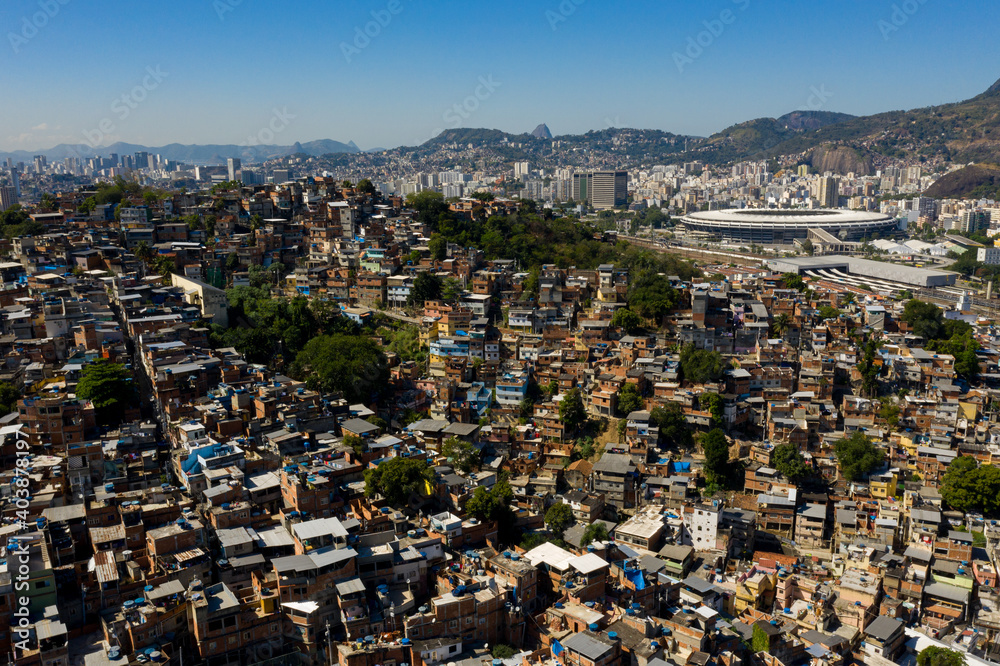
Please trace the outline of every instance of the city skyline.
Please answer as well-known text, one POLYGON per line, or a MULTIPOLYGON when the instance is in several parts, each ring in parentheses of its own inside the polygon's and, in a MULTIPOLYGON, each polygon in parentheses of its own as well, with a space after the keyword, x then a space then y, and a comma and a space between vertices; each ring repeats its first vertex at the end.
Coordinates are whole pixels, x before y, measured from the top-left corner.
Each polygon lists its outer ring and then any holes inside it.
POLYGON ((489 6, 458 12, 457 2, 416 7, 405 0, 332 6, 303 2, 303 12, 261 14, 261 6, 248 0, 182 1, 167 9, 110 3, 53 1, 6 3, 0 13, 9 30, 2 57, 13 93, 0 102, 5 122, 0 151, 43 151, 62 143, 104 146, 119 141, 150 146, 171 144, 240 144, 262 136, 278 146, 323 139, 355 143, 364 150, 419 144, 452 127, 487 127, 520 134, 546 122, 556 136, 612 127, 635 127, 704 137, 743 121, 811 108, 859 115, 940 104, 970 98, 986 89, 1000 74, 968 64, 994 60, 998 49, 988 37, 992 27, 981 1, 956 7, 930 3, 842 3, 804 8, 785 2, 762 5, 746 0, 677 7, 640 3, 625 10, 590 1, 540 2, 514 13, 489 6), (781 54, 760 37, 769 31, 781 31, 781 54), (146 39, 142 31, 151 25, 159 35, 178 34, 178 39, 146 39), (595 81, 609 82, 614 95, 602 94, 595 81), (81 46, 81 34, 91 43, 111 45, 95 49, 81 46))

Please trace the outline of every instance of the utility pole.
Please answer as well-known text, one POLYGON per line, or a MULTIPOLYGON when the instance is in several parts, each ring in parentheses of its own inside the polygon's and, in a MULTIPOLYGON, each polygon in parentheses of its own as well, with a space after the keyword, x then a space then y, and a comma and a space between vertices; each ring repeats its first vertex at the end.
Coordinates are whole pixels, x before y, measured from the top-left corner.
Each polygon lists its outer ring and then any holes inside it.
POLYGON ((333 666, 332 651, 332 645, 329 619, 327 619, 326 622, 327 651, 328 662, 329 666, 333 666))

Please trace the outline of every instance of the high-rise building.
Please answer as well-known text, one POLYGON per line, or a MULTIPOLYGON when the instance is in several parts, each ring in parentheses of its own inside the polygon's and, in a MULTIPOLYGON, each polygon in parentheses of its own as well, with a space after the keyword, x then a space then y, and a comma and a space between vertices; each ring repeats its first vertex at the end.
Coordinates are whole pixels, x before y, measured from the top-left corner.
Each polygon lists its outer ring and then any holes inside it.
POLYGON ((929 221, 937 220, 937 203, 935 199, 928 197, 918 197, 913 200, 913 206, 912 210, 918 211, 918 218, 925 218, 929 221))
POLYGON ((990 225, 990 215, 986 212, 982 210, 969 210, 962 212, 960 220, 960 231, 968 233, 974 233, 987 230, 990 225))
POLYGON ((807 177, 809 174, 809 165, 803 164, 798 166, 797 173, 798 177, 807 177))
POLYGON ((591 203, 592 191, 593 174, 586 174, 573 174, 573 181, 571 199, 578 203, 591 203))
POLYGON ((144 151, 136 151, 134 154, 134 168, 138 169, 142 169, 147 167, 148 163, 148 153, 144 151))
POLYGON ((832 177, 821 177, 819 184, 819 199, 821 207, 832 208, 836 208, 839 203, 839 184, 837 179, 832 177))
POLYGON ((272 172, 273 174, 273 182, 276 184, 284 183, 290 181, 292 177, 292 173, 290 169, 276 169, 272 172))
POLYGON ((593 173, 591 204, 596 209, 609 209, 627 205, 627 186, 628 178, 627 171, 602 171, 593 173))
POLYGON ((241 160, 238 158, 227 158, 228 175, 229 181, 236 181, 240 179, 241 165, 241 160))
POLYGON ((256 170, 249 168, 239 168, 239 179, 243 184, 248 186, 251 185, 263 184, 262 176, 256 170))
POLYGON ((13 168, 11 171, 11 181, 14 188, 16 197, 21 197, 20 180, 20 176, 18 168, 13 168))
POLYGON ((12 186, 0 186, 0 212, 6 211, 9 208, 18 202, 18 197, 15 188, 12 186))

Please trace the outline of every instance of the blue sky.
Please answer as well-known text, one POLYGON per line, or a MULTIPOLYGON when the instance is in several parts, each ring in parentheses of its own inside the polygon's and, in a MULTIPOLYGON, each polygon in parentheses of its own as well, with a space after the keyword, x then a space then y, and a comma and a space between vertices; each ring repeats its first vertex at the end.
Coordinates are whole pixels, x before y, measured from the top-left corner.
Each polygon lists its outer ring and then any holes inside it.
POLYGON ((611 2, 607 0, 524 1, 518 3, 398 0, 349 1, 179 0, 152 3, 117 0, 4 0, 0 8, 5 34, 0 54, 5 94, 0 97, 0 150, 34 150, 96 137, 102 145, 119 140, 156 146, 168 143, 241 143, 251 136, 266 138, 275 126, 274 144, 327 138, 355 142, 363 148, 417 144, 448 126, 487 127, 521 133, 545 121, 556 135, 616 126, 650 128, 704 136, 737 122, 812 107, 861 114, 957 101, 979 94, 1000 77, 1000 22, 994 4, 979 0, 958 3, 935 0, 826 0, 818 2, 735 0, 611 2), (367 26, 373 38, 354 40, 367 26), (285 121, 273 123, 276 110, 285 121))

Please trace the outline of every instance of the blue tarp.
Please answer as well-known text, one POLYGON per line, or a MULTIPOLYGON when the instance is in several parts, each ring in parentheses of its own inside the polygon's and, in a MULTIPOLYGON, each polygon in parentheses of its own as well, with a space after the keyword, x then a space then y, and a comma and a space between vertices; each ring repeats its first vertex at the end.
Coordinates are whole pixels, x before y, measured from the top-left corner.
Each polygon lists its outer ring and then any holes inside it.
POLYGON ((557 641, 559 640, 554 640, 552 644, 552 652, 554 656, 557 656, 563 652, 564 650, 563 646, 557 641))
POLYGON ((636 569, 625 570, 627 578, 636 586, 636 590, 643 590, 645 586, 644 578, 642 570, 636 569))

